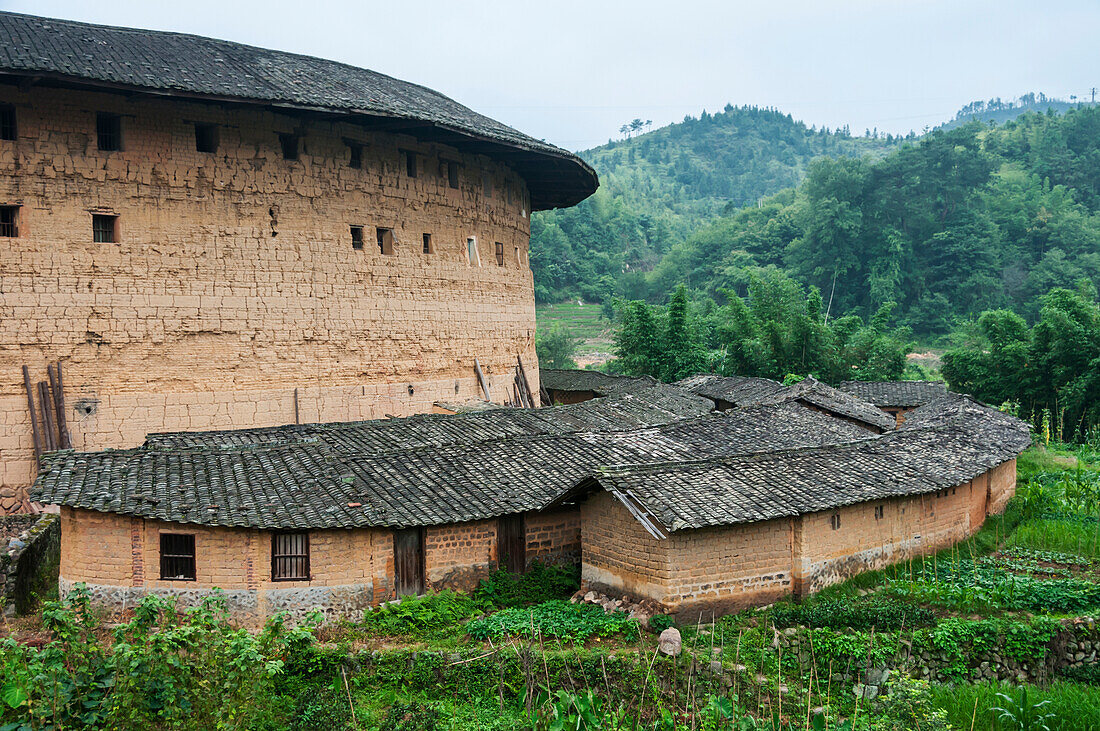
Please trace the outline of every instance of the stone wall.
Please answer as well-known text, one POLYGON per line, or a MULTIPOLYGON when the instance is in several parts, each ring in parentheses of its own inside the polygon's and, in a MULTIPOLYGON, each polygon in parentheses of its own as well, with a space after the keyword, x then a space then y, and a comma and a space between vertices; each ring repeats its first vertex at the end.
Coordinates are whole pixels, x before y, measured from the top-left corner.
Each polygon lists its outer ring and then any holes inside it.
POLYGON ((20 515, 0 516, 0 538, 4 539, 0 547, 0 597, 5 615, 23 614, 32 611, 39 600, 56 584, 60 552, 60 533, 58 516, 51 514, 38 516, 26 516, 20 515))
POLYGON ((24 489, 34 478, 31 431, 20 368, 29 365, 33 381, 46 380, 46 363, 60 361, 64 366, 66 415, 75 449, 135 446, 151 431, 239 428, 301 422, 352 420, 428 411, 436 400, 463 401, 481 397, 472 362, 478 357, 498 401, 506 398, 517 354, 523 356, 533 391, 539 393, 532 277, 528 264, 529 206, 525 182, 507 166, 482 156, 350 124, 235 106, 95 92, 1 86, 0 101, 16 107, 18 140, 0 142, 0 205, 18 205, 18 238, 4 239, 0 255, 0 511, 27 506, 24 489), (122 115, 123 150, 101 153, 96 145, 96 112, 122 115), (117 243, 93 243, 92 214, 117 215, 117 243), (216 154, 196 150, 194 122, 218 124, 219 144, 216 154), (298 160, 283 160, 278 132, 301 134, 298 160), (376 227, 393 230, 393 254, 382 254, 375 242, 376 227), (349 141, 362 145, 362 168, 351 168, 349 141), (447 162, 459 164, 459 188, 448 185, 447 162), (363 248, 352 248, 351 226, 363 226, 363 248), (407 175, 406 150, 416 153, 417 177, 407 175), (475 257, 468 260, 466 239, 476 239, 475 257), (499 266, 494 252, 497 241, 506 252, 499 266), (424 234, 431 234, 430 253, 424 253, 424 234))
POLYGON ((606 492, 596 492, 582 505, 582 589, 655 600, 671 612, 713 611, 720 613, 771 603, 784 596, 809 594, 863 572, 940 550, 970 536, 980 528, 989 513, 1001 511, 1015 489, 1015 459, 995 467, 969 482, 931 494, 860 503, 835 510, 748 524, 674 532, 664 541, 652 537, 620 502, 606 492))

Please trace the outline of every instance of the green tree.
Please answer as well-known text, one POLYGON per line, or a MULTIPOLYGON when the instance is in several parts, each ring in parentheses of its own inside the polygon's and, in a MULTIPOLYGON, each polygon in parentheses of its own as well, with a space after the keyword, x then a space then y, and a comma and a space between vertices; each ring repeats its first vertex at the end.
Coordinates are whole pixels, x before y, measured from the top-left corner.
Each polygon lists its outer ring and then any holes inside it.
POLYGON ((547 329, 538 331, 536 338, 536 351, 540 368, 559 369, 570 369, 577 368, 575 356, 580 340, 572 337, 571 332, 560 322, 556 321, 547 329))

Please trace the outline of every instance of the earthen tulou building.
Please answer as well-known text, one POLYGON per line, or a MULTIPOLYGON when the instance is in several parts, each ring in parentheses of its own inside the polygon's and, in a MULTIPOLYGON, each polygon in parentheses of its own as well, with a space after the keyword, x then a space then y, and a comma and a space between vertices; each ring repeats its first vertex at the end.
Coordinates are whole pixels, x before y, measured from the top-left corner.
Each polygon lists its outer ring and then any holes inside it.
POLYGON ((36 449, 22 367, 26 365, 40 446, 90 450, 139 446, 148 432, 358 420, 428 411, 438 401, 463 402, 489 393, 495 401, 511 400, 513 372, 522 356, 533 395, 538 396, 533 285, 528 259, 530 212, 574 204, 596 190, 596 175, 580 158, 493 121, 430 89, 344 64, 188 35, 106 27, 2 12, 0 29, 0 512, 29 508, 25 491, 34 478, 36 449))
POLYGON ((496 569, 523 572, 536 562, 580 565, 582 589, 651 600, 670 613, 726 611, 806 594, 861 572, 935 551, 972 534, 1014 494, 1016 456, 1031 442, 1027 424, 934 384, 825 385, 811 378, 790 386, 765 379, 702 375, 673 384, 578 371, 538 371, 533 349, 534 297, 527 255, 530 211, 574 204, 595 190, 596 175, 574 155, 522 135, 424 88, 336 63, 206 39, 0 14, 0 305, 3 508, 34 502, 61 510, 61 591, 83 584, 96 603, 124 610, 151 593, 194 603, 220 589, 236 619, 250 623, 278 611, 351 615, 399 596, 443 588, 470 589, 496 569))

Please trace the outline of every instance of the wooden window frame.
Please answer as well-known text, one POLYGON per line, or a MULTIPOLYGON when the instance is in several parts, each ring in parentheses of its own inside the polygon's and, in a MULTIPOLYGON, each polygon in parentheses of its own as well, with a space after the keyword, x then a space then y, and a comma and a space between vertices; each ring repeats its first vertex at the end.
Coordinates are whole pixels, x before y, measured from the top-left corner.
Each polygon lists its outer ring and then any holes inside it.
POLYGON ((160 537, 160 581, 197 581, 197 543, 195 534, 189 533, 161 532, 160 537), (190 539, 190 553, 166 553, 166 539, 174 539, 177 538, 190 539), (190 561, 190 577, 185 573, 169 577, 169 562, 173 560, 190 561))
POLYGON ((376 244, 378 247, 381 255, 388 256, 394 255, 396 242, 393 228, 380 227, 376 227, 376 244))
POLYGON ((195 146, 196 152, 207 154, 214 154, 218 152, 220 141, 219 127, 217 124, 196 122, 194 124, 195 138, 195 146))
POLYGON ((118 114, 103 112, 97 112, 96 117, 96 135, 97 147, 99 151, 112 152, 123 150, 122 116, 118 114))
POLYGON ((352 246, 353 250, 363 250, 365 245, 364 232, 364 227, 360 225, 352 225, 349 227, 352 246))
POLYGON ((4 205, 0 207, 0 238, 19 238, 19 212, 20 206, 8 205, 4 205), (3 220, 10 217, 10 220, 3 220))
POLYGON ((875 519, 880 520, 884 518, 884 506, 880 505, 875 506, 875 519))
POLYGON ((481 267, 480 255, 476 236, 467 237, 466 246, 466 250, 469 266, 481 267))
POLYGON ((14 106, 9 104, 0 104, 0 140, 16 141, 18 132, 16 110, 14 106))
POLYGON ((279 531, 271 534, 271 581, 276 582, 298 582, 303 581, 307 582, 311 580, 311 553, 310 534, 306 531, 279 531), (276 575, 277 563, 279 559, 304 559, 305 567, 305 576, 288 576, 280 577, 276 575), (305 553, 277 553, 277 544, 280 538, 288 536, 303 536, 305 553))
POLYGON ((93 243, 119 243, 118 222, 119 217, 117 214, 101 213, 92 213, 92 219, 93 243), (107 235, 107 239, 102 238, 104 229, 99 225, 107 220, 111 223, 107 235))

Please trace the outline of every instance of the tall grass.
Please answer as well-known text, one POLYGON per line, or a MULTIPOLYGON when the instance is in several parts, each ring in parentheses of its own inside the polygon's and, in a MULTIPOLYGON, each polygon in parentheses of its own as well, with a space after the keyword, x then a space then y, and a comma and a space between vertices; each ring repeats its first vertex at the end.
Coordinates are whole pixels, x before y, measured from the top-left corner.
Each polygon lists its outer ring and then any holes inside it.
MULTIPOLYGON (((1028 691, 1035 701, 1051 700, 1044 710, 1055 715, 1050 724, 1051 731, 1094 731, 1100 727, 1100 687, 1070 682, 1057 682, 1044 689, 1029 685, 1028 691)), ((954 729, 994 729, 992 707, 1002 705, 996 694, 1000 693, 1015 694, 1015 686, 999 683, 970 685, 937 685, 932 687, 933 703, 948 712, 948 719, 954 729)))
POLYGON ((1034 519, 1021 524, 1016 530, 1009 542, 1010 546, 1046 551, 1069 553, 1091 558, 1100 558, 1100 522, 1081 522, 1053 519, 1034 519))

